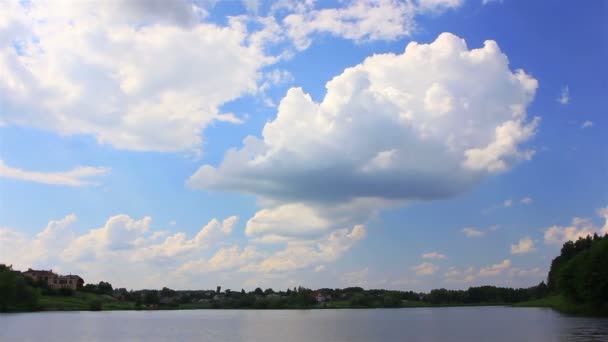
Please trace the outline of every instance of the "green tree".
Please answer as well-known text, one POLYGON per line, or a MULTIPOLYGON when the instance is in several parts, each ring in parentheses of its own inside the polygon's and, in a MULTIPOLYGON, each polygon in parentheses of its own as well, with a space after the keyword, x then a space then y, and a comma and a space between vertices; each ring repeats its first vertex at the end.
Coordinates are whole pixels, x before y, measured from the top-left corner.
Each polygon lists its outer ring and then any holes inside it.
POLYGON ((145 293, 143 301, 145 305, 154 305, 159 304, 159 297, 157 291, 151 290, 145 293))
POLYGON ((27 280, 18 272, 11 269, 13 268, 0 263, 0 311, 21 310, 33 310, 37 309, 39 295, 38 291, 28 284, 27 280))
POLYGON ((97 287, 98 292, 105 294, 111 294, 113 290, 113 289, 112 285, 108 282, 100 281, 97 287))

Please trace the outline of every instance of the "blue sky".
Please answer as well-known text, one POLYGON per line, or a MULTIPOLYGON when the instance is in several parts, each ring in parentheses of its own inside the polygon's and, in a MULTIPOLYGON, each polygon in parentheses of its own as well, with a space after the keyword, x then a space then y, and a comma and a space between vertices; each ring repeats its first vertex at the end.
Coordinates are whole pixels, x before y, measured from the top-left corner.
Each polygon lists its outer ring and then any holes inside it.
POLYGON ((565 240, 595 232, 608 233, 608 144, 606 137, 607 26, 608 7, 603 2, 483 1, 460 0, 299 2, 172 2, 170 6, 128 0, 115 2, 0 2, 0 263, 80 274, 89 282, 105 280, 124 287, 212 288, 219 283, 228 288, 340 287, 353 285, 402 289, 463 288, 473 285, 531 286, 544 279, 551 260, 565 240))

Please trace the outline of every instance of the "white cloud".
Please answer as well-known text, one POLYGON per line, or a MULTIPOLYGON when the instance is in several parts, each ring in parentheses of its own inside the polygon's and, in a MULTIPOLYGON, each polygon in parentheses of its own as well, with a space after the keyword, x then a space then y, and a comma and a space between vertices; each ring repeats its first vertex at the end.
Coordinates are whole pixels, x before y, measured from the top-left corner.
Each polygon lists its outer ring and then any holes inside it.
POLYGON ((317 272, 321 272, 325 270, 326 266, 324 265, 320 265, 316 267, 315 267, 314 271, 317 272))
POLYGON ((504 1, 502 0, 482 0, 482 4, 485 5, 492 3, 501 3, 504 1))
POLYGON ((74 238, 71 227, 77 219, 76 215, 70 214, 59 220, 53 220, 49 222, 45 228, 33 237, 29 238, 22 233, 8 228, 0 228, 0 260, 9 262, 17 269, 25 269, 29 267, 42 266, 48 267, 56 264, 58 257, 56 251, 67 247, 70 240, 74 238))
POLYGON ((346 39, 352 40, 358 43, 381 40, 390 41, 411 35, 416 29, 416 15, 439 14, 447 10, 460 7, 464 0, 426 0, 410 1, 388 0, 348 0, 339 8, 326 7, 321 9, 315 8, 315 1, 281 1, 273 5, 271 12, 285 10, 289 12, 282 21, 287 35, 297 49, 301 50, 305 49, 311 44, 314 34, 328 34, 346 39))
POLYGON ((445 259, 446 257, 445 255, 437 252, 428 252, 430 253, 426 253, 422 254, 422 258, 425 259, 445 259))
POLYGON ((80 236, 71 241, 70 245, 63 251, 62 256, 68 260, 72 261, 103 258, 106 254, 127 249, 133 249, 140 240, 138 239, 148 232, 151 221, 151 217, 145 217, 140 220, 135 220, 124 214, 110 217, 107 221, 104 226, 92 230, 88 233, 80 236))
POLYGON ((265 209, 257 214, 250 230, 291 231, 301 228, 297 221, 304 213, 316 223, 313 228, 321 231, 326 225, 322 219, 333 222, 332 212, 339 206, 364 210, 341 210, 347 224, 361 223, 348 218, 347 212, 365 221, 365 213, 373 214, 387 206, 401 205, 408 200, 445 198, 469 190, 486 177, 505 170, 532 156, 532 151, 519 148, 534 134, 538 120, 527 121, 525 109, 534 96, 538 82, 520 70, 513 72, 509 69, 507 58, 493 41, 486 41, 482 48, 469 50, 463 40, 446 32, 430 44, 409 43, 403 54, 380 54, 367 58, 363 63, 347 69, 327 83, 327 93, 320 103, 315 102, 299 88, 291 88, 279 104, 277 117, 265 125, 261 138, 247 136, 241 149, 229 149, 219 166, 203 165, 186 183, 191 187, 206 190, 243 192, 256 195, 265 209), (280 214, 293 215, 293 219, 281 221, 297 223, 293 225, 271 223, 280 214), (313 212, 286 210, 301 205, 311 208, 313 212), (262 224, 255 229, 258 219, 262 224))
POLYGON ((565 105, 566 105, 569 103, 570 99, 569 87, 568 86, 564 86, 561 91, 560 97, 557 100, 560 104, 565 105))
POLYGON ((231 234, 234 226, 238 220, 238 216, 231 216, 221 222, 215 218, 210 221, 191 239, 187 239, 186 234, 181 231, 165 238, 164 242, 143 246, 132 254, 131 261, 149 261, 157 259, 166 259, 185 254, 198 251, 209 247, 214 242, 221 239, 221 237, 231 234))
POLYGON ((534 246, 534 242, 531 238, 527 237, 520 239, 518 243, 516 244, 512 244, 510 250, 511 248, 511 254, 524 254, 532 252, 536 250, 534 246))
POLYGON ((316 240, 302 243, 294 242, 288 243, 286 247, 258 263, 251 264, 243 268, 244 271, 255 271, 264 273, 289 271, 321 265, 336 260, 355 245, 359 241, 366 237, 366 228, 360 224, 351 228, 353 230, 343 229, 336 230, 325 236, 316 240))
POLYGON ((257 212, 247 223, 245 231, 248 236, 259 234, 269 234, 278 233, 290 235, 300 235, 313 232, 323 232, 333 224, 324 218, 319 216, 315 210, 305 205, 298 203, 292 203, 273 208, 263 209, 257 212))
POLYGON ((333 8, 315 9, 310 6, 300 6, 295 13, 287 15, 283 20, 288 35, 298 49, 304 49, 310 46, 312 33, 325 33, 357 41, 392 40, 411 34, 414 24, 415 7, 410 2, 390 0, 359 0, 351 1, 343 8, 333 8))
POLYGON ((504 207, 511 207, 513 203, 514 202, 510 199, 508 199, 504 201, 503 204, 504 207))
POLYGON ((94 182, 87 179, 105 175, 109 172, 109 168, 99 167, 78 167, 68 171, 58 172, 51 172, 29 171, 18 168, 10 167, 0 160, 0 177, 3 177, 39 183, 56 185, 77 186, 84 186, 97 184, 94 182))
POLYGON ((245 7, 249 12, 257 13, 259 9, 260 5, 259 0, 241 0, 241 1, 245 7))
POLYGON ((594 233, 603 234, 608 234, 608 208, 604 208, 598 209, 598 215, 604 219, 604 227, 596 226, 590 218, 574 217, 570 226, 553 226, 545 230, 544 235, 544 240, 546 244, 560 245, 569 240, 574 241, 581 237, 585 237, 588 235, 593 235, 594 233))
POLYGON ((470 283, 477 279, 475 268, 471 267, 461 271, 454 267, 450 267, 444 275, 446 283, 470 283))
POLYGON ((202 259, 192 260, 188 261, 179 267, 176 272, 179 274, 195 274, 230 270, 240 267, 242 267, 263 257, 264 257, 265 253, 259 251, 253 246, 248 246, 241 250, 241 248, 237 245, 232 245, 234 246, 219 249, 209 260, 202 259))
POLYGON ((219 106, 243 95, 257 92, 260 69, 273 61, 263 51, 263 47, 248 40, 256 33, 248 32, 245 26, 235 20, 224 26, 201 22, 206 11, 187 1, 110 1, 101 3, 62 1, 49 2, 0 2, 0 100, 3 104, 2 123, 36 127, 64 134, 86 134, 94 136, 98 141, 121 149, 153 151, 199 151, 203 140, 202 130, 214 121, 240 122, 233 114, 220 112, 219 106))
POLYGON ((238 216, 231 216, 226 219, 222 221, 222 225, 221 230, 224 234, 228 235, 232 233, 239 219, 238 216))
POLYGON ((439 266, 429 262, 424 262, 420 264, 413 267, 412 268, 413 271, 418 275, 431 275, 438 271, 439 267, 439 266))
POLYGON ((525 205, 529 205, 533 203, 533 199, 530 197, 525 197, 521 199, 520 202, 525 205))
POLYGON ((591 128, 593 126, 593 122, 588 120, 584 122, 583 123, 581 126, 582 129, 589 128, 591 128))
POLYGON ((505 259, 500 263, 491 265, 491 266, 483 268, 479 270, 479 275, 482 276, 496 276, 508 270, 511 266, 511 262, 509 259, 505 259))
POLYGON ((462 231, 466 236, 470 238, 473 237, 479 237, 484 236, 486 232, 476 229, 472 227, 466 227, 462 229, 462 231))
POLYGON ((166 235, 167 231, 156 231, 152 229, 150 217, 135 219, 125 215, 110 216, 101 227, 78 233, 73 228, 77 216, 70 214, 60 220, 52 221, 39 233, 30 237, 16 230, 8 228, 0 228, 0 260, 14 265, 16 269, 39 268, 52 269, 58 272, 80 274, 87 282, 110 281, 115 285, 144 288, 168 286, 200 287, 201 273, 228 271, 236 269, 269 256, 252 246, 240 247, 236 245, 223 247, 227 235, 225 227, 236 222, 235 215, 222 221, 213 219, 190 240, 185 239, 185 232, 176 232, 160 243, 156 241, 166 235), (178 278, 167 277, 167 273, 179 276, 178 278), (174 272, 182 267, 182 272, 174 272))
POLYGON ((448 271, 444 274, 444 279, 446 283, 457 284, 465 284, 469 286, 478 285, 486 285, 486 280, 480 283, 480 278, 493 277, 492 283, 499 286, 522 287, 527 286, 531 283, 539 281, 546 276, 546 272, 537 267, 528 269, 517 267, 513 267, 511 261, 507 259, 499 263, 477 269, 471 266, 465 269, 459 269, 451 266, 448 271))
POLYGON ((418 10, 424 12, 424 11, 439 12, 449 9, 458 8, 463 4, 464 0, 418 0, 418 10))

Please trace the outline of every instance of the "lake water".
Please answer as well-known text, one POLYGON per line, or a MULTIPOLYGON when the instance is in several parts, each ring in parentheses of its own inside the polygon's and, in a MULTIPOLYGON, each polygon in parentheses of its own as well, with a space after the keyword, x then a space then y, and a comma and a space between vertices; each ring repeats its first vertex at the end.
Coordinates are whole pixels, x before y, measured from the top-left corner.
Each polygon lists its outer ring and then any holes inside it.
POLYGON ((548 309, 535 308, 487 307, 376 309, 362 310, 209 310, 171 311, 59 312, 10 314, 0 315, 0 341, 262 341, 276 342, 291 341, 500 341, 608 341, 608 319, 596 319, 565 316, 548 309))

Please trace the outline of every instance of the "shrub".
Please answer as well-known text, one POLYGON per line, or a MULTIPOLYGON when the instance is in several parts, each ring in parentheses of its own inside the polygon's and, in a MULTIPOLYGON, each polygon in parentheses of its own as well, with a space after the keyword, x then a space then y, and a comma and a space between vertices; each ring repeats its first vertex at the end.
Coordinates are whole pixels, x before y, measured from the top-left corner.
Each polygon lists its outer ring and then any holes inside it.
POLYGON ((92 311, 101 311, 103 307, 103 304, 101 300, 96 299, 89 302, 89 310, 92 311))

